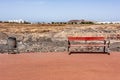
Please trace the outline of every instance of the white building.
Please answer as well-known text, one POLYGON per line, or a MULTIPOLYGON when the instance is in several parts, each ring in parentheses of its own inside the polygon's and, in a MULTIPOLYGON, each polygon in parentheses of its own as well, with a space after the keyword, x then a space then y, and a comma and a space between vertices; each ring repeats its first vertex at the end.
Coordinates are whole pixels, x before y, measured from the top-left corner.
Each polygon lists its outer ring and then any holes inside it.
POLYGON ((17 20, 8 20, 8 22, 12 22, 19 23, 24 23, 25 21, 21 19, 17 20))
POLYGON ((113 21, 115 22, 111 22, 114 24, 120 24, 120 21, 113 21))
POLYGON ((108 24, 112 23, 107 21, 105 22, 95 22, 98 24, 108 24))
POLYGON ((111 22, 107 21, 105 22, 95 22, 98 24, 120 24, 120 21, 115 21, 111 22))

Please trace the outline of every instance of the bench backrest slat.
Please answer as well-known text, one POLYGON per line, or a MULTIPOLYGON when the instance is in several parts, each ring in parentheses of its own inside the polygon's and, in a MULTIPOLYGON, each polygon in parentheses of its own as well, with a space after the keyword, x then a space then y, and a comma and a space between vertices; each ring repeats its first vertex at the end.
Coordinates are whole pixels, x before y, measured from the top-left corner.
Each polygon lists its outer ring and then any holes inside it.
POLYGON ((91 41, 96 40, 105 40, 105 37, 68 37, 68 40, 72 41, 77 40, 87 40, 91 41))

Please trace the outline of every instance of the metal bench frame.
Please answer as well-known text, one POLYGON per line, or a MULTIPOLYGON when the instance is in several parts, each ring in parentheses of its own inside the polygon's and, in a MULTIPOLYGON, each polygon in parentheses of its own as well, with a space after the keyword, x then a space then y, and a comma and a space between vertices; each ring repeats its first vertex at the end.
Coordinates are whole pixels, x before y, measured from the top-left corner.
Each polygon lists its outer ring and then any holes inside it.
POLYGON ((68 37, 68 49, 69 55, 74 52, 70 51, 70 48, 73 47, 78 47, 82 46, 87 47, 103 47, 103 52, 108 54, 109 56, 110 54, 110 49, 109 51, 110 44, 110 40, 106 40, 106 38, 104 37, 68 37), (79 44, 75 45, 71 44, 71 41, 85 41, 85 43, 83 44, 79 44), (88 44, 87 41, 103 41, 103 43, 99 43, 98 45, 98 43, 94 44, 88 44), (107 48, 107 53, 106 51, 107 48))

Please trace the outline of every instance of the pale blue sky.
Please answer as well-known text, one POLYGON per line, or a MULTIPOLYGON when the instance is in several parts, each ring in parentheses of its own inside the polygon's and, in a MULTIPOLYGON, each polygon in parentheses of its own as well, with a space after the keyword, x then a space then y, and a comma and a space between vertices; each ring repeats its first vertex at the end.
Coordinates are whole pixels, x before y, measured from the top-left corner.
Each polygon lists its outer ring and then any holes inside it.
POLYGON ((0 0, 0 20, 5 20, 18 19, 22 19, 32 21, 48 21, 67 21, 71 19, 83 19, 99 21, 120 21, 120 0, 0 0))

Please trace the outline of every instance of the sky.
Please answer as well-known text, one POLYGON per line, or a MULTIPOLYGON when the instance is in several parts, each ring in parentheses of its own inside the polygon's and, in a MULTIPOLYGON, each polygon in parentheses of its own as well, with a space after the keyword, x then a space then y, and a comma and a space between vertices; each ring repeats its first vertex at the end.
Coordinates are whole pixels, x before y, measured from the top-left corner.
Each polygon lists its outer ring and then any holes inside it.
POLYGON ((83 19, 97 21, 120 21, 120 0, 0 0, 0 20, 12 20, 21 19, 36 22, 44 22, 61 21, 67 21, 75 19, 83 19))

